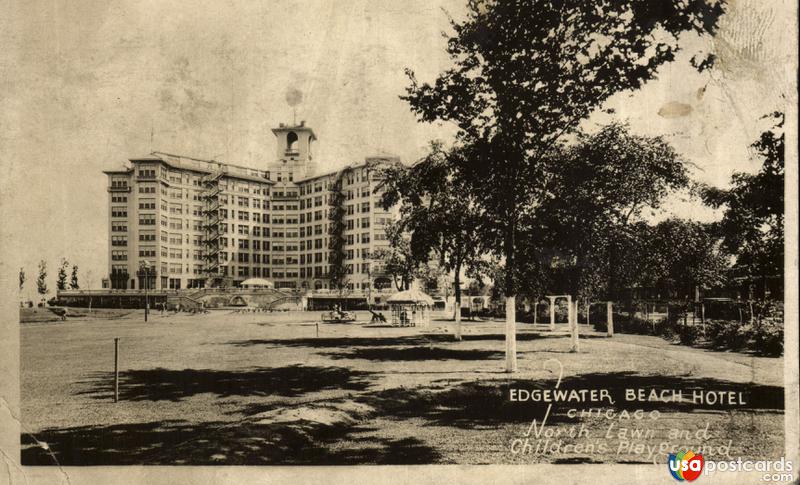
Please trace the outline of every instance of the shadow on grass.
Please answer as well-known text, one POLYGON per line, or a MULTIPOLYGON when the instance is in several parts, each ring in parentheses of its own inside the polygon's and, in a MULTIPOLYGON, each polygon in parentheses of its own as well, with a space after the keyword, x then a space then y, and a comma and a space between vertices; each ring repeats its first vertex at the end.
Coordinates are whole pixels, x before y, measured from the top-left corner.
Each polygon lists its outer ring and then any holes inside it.
MULTIPOLYGON (((663 413, 699 413, 732 410, 742 411, 783 412, 785 390, 781 387, 678 376, 643 375, 630 372, 592 373, 563 378, 559 390, 607 390, 614 402, 613 406, 606 401, 596 403, 571 401, 554 402, 547 423, 578 423, 579 417, 571 418, 566 415, 567 409, 610 408, 618 411, 657 410, 663 413), (679 402, 647 401, 626 401, 626 389, 682 390, 685 401, 679 402), (744 404, 714 404, 692 402, 693 391, 733 392, 738 400, 740 392, 744 404)), ((432 425, 457 427, 467 429, 486 427, 493 428, 506 423, 530 423, 532 419, 542 420, 549 403, 541 401, 512 402, 509 398, 511 389, 538 390, 555 390, 555 380, 530 380, 510 379, 503 380, 464 382, 455 386, 451 381, 445 383, 445 390, 395 388, 361 396, 357 399, 373 407, 381 416, 391 416, 401 419, 422 418, 432 425)))
MULTIPOLYGON (((542 420, 548 407, 546 402, 509 402, 509 389, 550 390, 555 389, 555 380, 504 379, 447 383, 438 388, 399 388, 370 392, 338 402, 354 401, 371 406, 355 426, 340 425, 308 427, 307 422, 288 422, 266 424, 213 422, 193 423, 174 421, 48 429, 36 434, 37 439, 48 444, 53 456, 29 436, 22 436, 22 464, 28 465, 70 465, 177 464, 197 465, 208 464, 241 464, 360 464, 396 463, 417 464, 442 462, 443 458, 435 448, 415 437, 386 438, 387 431, 370 425, 370 419, 378 417, 411 436, 417 426, 439 426, 452 429, 453 445, 469 438, 458 430, 482 430, 503 435, 505 426, 511 424, 526 430, 532 419, 542 420)), ((567 417, 568 408, 602 408, 620 411, 658 410, 664 413, 704 413, 730 410, 780 414, 783 409, 784 389, 780 387, 680 376, 643 375, 631 372, 592 373, 563 378, 559 390, 607 389, 615 404, 562 402, 553 404, 547 425, 570 424, 604 417, 567 417), (741 405, 710 406, 688 402, 637 402, 624 400, 625 389, 681 389, 687 398, 696 390, 742 393, 745 403, 741 405)), ((190 387, 191 392, 174 390, 164 393, 164 382, 156 380, 141 385, 155 385, 154 393, 177 398, 196 392, 214 392, 231 395, 249 391, 230 391, 228 384, 255 386, 254 394, 282 392, 292 396, 333 383, 309 385, 272 383, 278 390, 261 387, 257 378, 246 377, 190 387)), ((752 440, 753 430, 745 427, 743 431, 730 430, 733 439, 752 440)), ((138 390, 131 395, 151 400, 146 390, 138 390)), ((348 377, 343 384, 363 388, 348 377)), ((169 380, 168 389, 175 384, 169 380)))
MULTIPOLYGON (((288 397, 297 397, 309 393, 331 389, 344 389, 358 391, 366 389, 370 382, 368 372, 351 370, 343 367, 325 367, 294 365, 284 367, 235 370, 188 369, 176 370, 159 368, 140 370, 129 370, 121 373, 120 384, 120 399, 127 401, 178 401, 198 394, 211 393, 223 398, 234 396, 263 396, 276 395, 288 397)), ((95 373, 88 382, 90 389, 78 393, 87 394, 98 399, 111 399, 113 390, 113 376, 108 373, 95 373)))
POLYGON ((394 464, 429 464, 442 462, 441 454, 432 447, 415 437, 407 437, 394 439, 375 436, 382 431, 374 427, 356 426, 349 429, 342 435, 331 433, 323 437, 317 444, 318 455, 313 464, 318 465, 394 464))
POLYGON ((439 453, 416 438, 405 438, 397 440, 386 438, 355 439, 356 447, 344 449, 321 445, 325 442, 333 443, 349 432, 343 427, 328 428, 324 433, 308 434, 306 424, 258 425, 236 423, 212 422, 193 424, 181 420, 104 426, 89 426, 44 430, 34 438, 30 435, 22 435, 21 464, 27 466, 81 466, 114 465, 276 465, 414 464, 433 463, 439 461, 439 453), (39 443, 46 443, 47 450, 39 443))
MULTIPOLYGON (((378 347, 424 345, 434 342, 443 342, 452 343, 456 342, 452 334, 431 333, 414 335, 391 337, 351 337, 331 338, 327 337, 313 338, 265 339, 257 339, 233 341, 227 343, 237 347, 263 346, 272 347, 278 347, 335 348, 340 347, 349 349, 355 347, 378 347)), ((517 333, 516 341, 529 341, 550 338, 569 338, 564 335, 532 332, 517 333)), ((480 341, 484 340, 505 341, 505 334, 468 334, 463 336, 462 341, 480 341)))
POLYGON ((347 352, 326 352, 319 354, 335 359, 362 359, 376 361, 411 361, 434 360, 487 360, 503 358, 504 353, 500 351, 495 351, 471 349, 456 349, 437 347, 430 347, 425 345, 410 347, 372 347, 356 348, 347 352))

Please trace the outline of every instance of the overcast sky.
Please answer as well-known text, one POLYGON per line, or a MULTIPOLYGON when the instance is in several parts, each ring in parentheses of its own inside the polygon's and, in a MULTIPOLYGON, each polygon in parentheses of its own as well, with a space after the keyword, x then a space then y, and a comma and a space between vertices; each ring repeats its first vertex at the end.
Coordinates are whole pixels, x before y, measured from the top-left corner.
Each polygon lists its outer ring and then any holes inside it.
MULTIPOLYGON (((319 139, 315 149, 320 165, 333 168, 376 154, 396 154, 407 162, 419 158, 429 139, 450 137, 452 129, 417 123, 400 96, 407 84, 403 69, 410 66, 425 81, 449 65, 441 32, 448 27, 444 9, 459 18, 464 0, 384 2, 369 0, 325 2, 314 0, 262 2, 208 1, 40 1, 10 2, 11 15, 3 15, 0 87, 0 152, 2 167, 3 272, 14 273, 24 265, 33 289, 37 260, 48 259, 53 288, 57 262, 63 255, 91 274, 94 287, 107 272, 107 200, 105 170, 122 166, 126 159, 156 150, 261 167, 275 155, 271 128, 294 117, 286 101, 287 90, 297 88, 304 94, 296 116, 314 128, 319 139)), ((759 165, 747 148, 765 126, 757 118, 783 104, 794 74, 786 65, 792 19, 776 13, 790 3, 783 1, 737 0, 724 20, 719 36, 711 42, 686 39, 687 48, 713 50, 720 58, 720 69, 699 75, 688 64, 688 53, 660 71, 658 78, 636 93, 623 93, 610 100, 617 119, 628 119, 637 133, 665 135, 695 167, 695 178, 723 186, 733 171, 755 171, 759 165)), ((717 217, 712 211, 676 199, 656 218, 674 214, 706 219, 717 217)), ((588 130, 609 118, 597 115, 585 123, 588 130)))

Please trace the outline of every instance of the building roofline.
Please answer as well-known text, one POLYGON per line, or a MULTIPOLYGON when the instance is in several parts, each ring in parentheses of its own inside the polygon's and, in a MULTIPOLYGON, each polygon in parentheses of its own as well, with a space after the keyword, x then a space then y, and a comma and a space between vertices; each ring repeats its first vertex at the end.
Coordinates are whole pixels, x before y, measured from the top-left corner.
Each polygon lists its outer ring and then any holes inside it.
POLYGON ((316 134, 314 133, 313 129, 301 122, 301 124, 297 125, 290 125, 281 123, 278 127, 270 129, 276 137, 278 132, 295 131, 303 131, 311 133, 311 139, 317 140, 316 134))
POLYGON ((298 180, 296 182, 304 182, 332 175, 348 169, 351 170, 377 164, 381 162, 403 165, 398 156, 373 156, 371 157, 366 157, 364 161, 348 165, 335 169, 331 169, 321 173, 311 175, 298 180))
MULTIPOLYGON (((129 162, 160 162, 172 167, 203 173, 214 173, 216 168, 228 167, 245 170, 251 170, 266 173, 267 171, 236 164, 181 155, 157 151, 146 156, 130 158, 129 162), (184 159, 210 165, 206 168, 184 166, 173 163, 164 157, 179 159, 184 159)), ((326 177, 339 173, 345 170, 352 170, 382 163, 387 163, 397 165, 403 165, 398 156, 367 156, 363 161, 309 175, 295 181, 296 184, 326 177)), ((275 181, 251 175, 232 173, 223 169, 224 176, 272 184, 277 183, 275 181)), ((108 173, 130 173, 130 169, 108 173)), ((272 130, 286 130, 294 127, 284 127, 272 130)), ((311 129, 302 125, 296 128, 311 129)))
POLYGON ((269 184, 275 184, 276 182, 263 177, 226 171, 223 167, 230 167, 235 169, 248 170, 259 172, 266 174, 267 171, 241 165, 213 160, 209 160, 181 155, 157 151, 148 156, 128 159, 132 162, 143 161, 156 162, 160 162, 172 167, 196 172, 209 174, 214 172, 221 168, 225 177, 235 178, 269 184), (176 158, 180 162, 181 158, 210 165, 207 168, 193 167, 182 165, 177 165, 164 157, 176 158))

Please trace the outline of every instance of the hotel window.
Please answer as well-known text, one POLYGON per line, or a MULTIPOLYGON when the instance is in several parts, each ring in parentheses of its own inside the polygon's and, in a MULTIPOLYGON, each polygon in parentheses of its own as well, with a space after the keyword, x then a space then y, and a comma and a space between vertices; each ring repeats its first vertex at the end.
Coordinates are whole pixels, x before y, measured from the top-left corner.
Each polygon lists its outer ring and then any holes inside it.
POLYGON ((115 261, 126 261, 127 259, 127 251, 116 250, 112 250, 112 260, 115 261))
POLYGON ((245 239, 240 239, 238 245, 239 249, 249 249, 249 241, 245 239))
POLYGON ((368 233, 363 233, 361 236, 361 243, 369 243, 370 239, 370 234, 368 233))
POLYGON ((125 236, 112 236, 112 246, 127 246, 127 237, 125 236))
POLYGON ((361 212, 364 213, 369 212, 370 210, 370 203, 368 202, 363 202, 361 205, 361 212))
POLYGON ((127 210, 122 208, 112 208, 112 212, 111 213, 112 217, 127 217, 127 210))
POLYGON ((153 169, 147 169, 139 168, 138 174, 140 178, 155 178, 156 176, 156 171, 153 169))
POLYGON ((147 214, 143 214, 139 216, 139 224, 142 225, 155 225, 155 215, 147 214))
POLYGON ((249 254, 247 253, 238 253, 238 262, 241 263, 249 263, 249 254))

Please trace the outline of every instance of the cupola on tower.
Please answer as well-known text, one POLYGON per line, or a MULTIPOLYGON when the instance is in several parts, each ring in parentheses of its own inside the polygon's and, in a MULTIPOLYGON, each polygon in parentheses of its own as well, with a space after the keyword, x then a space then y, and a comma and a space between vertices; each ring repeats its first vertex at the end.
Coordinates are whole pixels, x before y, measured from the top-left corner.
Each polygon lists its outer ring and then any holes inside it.
POLYGON ((313 155, 312 149, 316 136, 310 127, 305 126, 305 122, 301 121, 298 125, 289 125, 282 123, 277 128, 273 128, 272 132, 276 137, 276 163, 271 167, 271 172, 282 179, 291 181, 303 178, 312 171, 313 155))

